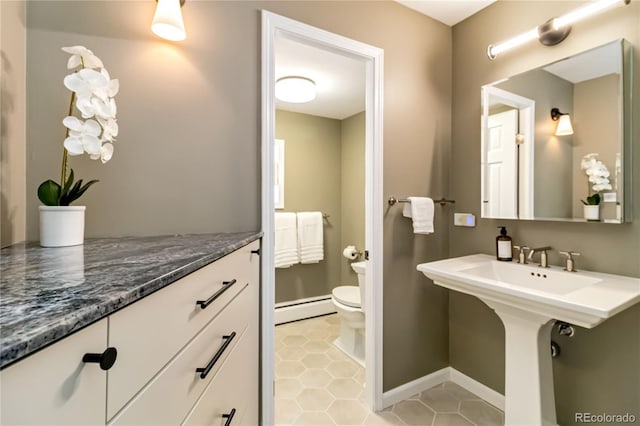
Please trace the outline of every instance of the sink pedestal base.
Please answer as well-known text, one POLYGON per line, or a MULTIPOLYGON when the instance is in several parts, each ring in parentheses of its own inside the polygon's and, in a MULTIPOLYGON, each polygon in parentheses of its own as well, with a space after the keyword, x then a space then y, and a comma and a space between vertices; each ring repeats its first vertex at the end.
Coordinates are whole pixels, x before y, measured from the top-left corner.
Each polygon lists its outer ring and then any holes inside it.
POLYGON ((550 336, 554 321, 546 316, 536 314, 509 306, 498 302, 481 299, 493 309, 503 322, 505 330, 505 425, 509 426, 532 425, 557 425, 556 416, 550 344, 550 336))

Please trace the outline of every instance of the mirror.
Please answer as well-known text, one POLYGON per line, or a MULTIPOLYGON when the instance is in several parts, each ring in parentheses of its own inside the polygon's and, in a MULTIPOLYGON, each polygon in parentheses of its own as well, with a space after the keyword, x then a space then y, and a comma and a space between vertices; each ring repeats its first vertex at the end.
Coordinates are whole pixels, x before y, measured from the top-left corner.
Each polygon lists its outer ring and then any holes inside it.
POLYGON ((586 221, 620 223, 631 219, 630 183, 631 179, 631 70, 631 46, 626 40, 619 40, 487 85, 482 87, 481 214, 483 218, 535 220, 586 221))

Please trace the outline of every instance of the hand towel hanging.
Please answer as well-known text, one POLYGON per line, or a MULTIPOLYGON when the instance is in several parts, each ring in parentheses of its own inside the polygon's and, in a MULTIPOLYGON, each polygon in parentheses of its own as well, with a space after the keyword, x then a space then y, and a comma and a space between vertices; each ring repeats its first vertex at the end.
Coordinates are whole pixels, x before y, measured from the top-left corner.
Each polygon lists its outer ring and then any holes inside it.
POLYGON ((299 257, 297 235, 297 217, 296 213, 286 212, 275 212, 274 225, 275 232, 274 239, 274 263, 276 268, 285 268, 295 264, 299 263, 299 257))
POLYGON ((414 234, 430 234, 434 232, 434 203, 432 199, 428 197, 408 197, 409 203, 405 204, 403 208, 403 216, 410 218, 412 217, 414 234))
POLYGON ((321 212, 300 212, 297 214, 298 232, 298 245, 300 256, 300 263, 306 264, 311 263, 317 263, 323 259, 323 218, 321 212))

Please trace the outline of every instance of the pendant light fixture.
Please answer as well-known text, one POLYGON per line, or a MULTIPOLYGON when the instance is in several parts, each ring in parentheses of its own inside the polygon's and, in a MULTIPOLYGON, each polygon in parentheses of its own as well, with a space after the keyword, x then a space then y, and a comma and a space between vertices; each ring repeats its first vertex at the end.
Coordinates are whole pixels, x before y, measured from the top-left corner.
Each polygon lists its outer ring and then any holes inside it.
POLYGON ((186 39, 186 33, 183 19, 181 11, 181 7, 185 2, 185 0, 157 0, 157 5, 151 28, 153 32, 160 37, 172 41, 181 41, 186 39))

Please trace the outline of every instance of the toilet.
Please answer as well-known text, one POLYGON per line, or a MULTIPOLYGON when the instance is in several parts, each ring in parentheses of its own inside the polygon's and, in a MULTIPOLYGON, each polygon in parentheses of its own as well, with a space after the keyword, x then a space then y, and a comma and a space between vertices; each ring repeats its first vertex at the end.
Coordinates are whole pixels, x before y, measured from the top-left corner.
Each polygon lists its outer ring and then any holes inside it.
POLYGON ((332 292, 332 302, 336 309, 341 321, 340 330, 340 334, 333 344, 359 363, 364 366, 364 359, 365 337, 364 331, 365 325, 364 303, 365 297, 365 280, 366 262, 355 262, 351 264, 352 269, 357 273, 358 282, 358 286, 349 285, 336 287, 332 292))

